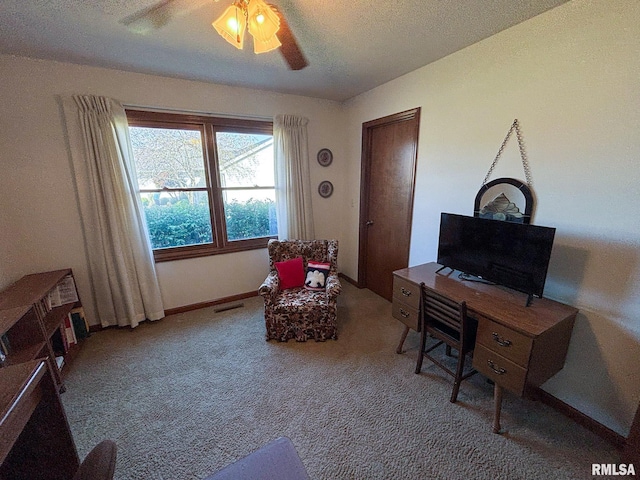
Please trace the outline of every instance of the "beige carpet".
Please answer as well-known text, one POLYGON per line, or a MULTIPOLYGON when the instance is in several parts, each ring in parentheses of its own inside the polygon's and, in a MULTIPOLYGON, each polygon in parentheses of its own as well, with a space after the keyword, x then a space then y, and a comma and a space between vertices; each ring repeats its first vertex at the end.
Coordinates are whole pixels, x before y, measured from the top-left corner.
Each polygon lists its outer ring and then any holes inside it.
POLYGON ((110 329, 94 334, 86 341, 66 378, 67 390, 62 397, 81 458, 104 437, 118 442, 117 479, 198 480, 278 437, 287 436, 293 441, 312 479, 586 479, 591 477, 591 463, 620 463, 617 451, 603 440, 543 404, 505 394, 502 420, 506 435, 492 434, 492 387, 478 374, 462 384, 457 405, 448 402, 452 381, 426 360, 421 375, 414 375, 417 335, 412 332, 406 342, 407 352, 399 356, 394 351, 403 327, 391 317, 391 304, 368 291, 345 284, 339 303, 339 340, 322 343, 265 342, 261 298, 245 299, 243 308, 217 313, 211 308, 173 316, 133 329, 110 329))

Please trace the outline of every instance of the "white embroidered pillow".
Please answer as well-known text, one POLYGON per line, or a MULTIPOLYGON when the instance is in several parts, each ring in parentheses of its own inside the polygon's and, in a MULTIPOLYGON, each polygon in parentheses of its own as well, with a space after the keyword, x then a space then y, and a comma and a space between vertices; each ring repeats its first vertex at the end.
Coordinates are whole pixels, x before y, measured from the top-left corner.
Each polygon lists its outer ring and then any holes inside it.
POLYGON ((304 287, 310 290, 319 291, 325 290, 326 285, 326 281, 330 271, 330 263, 314 262, 310 261, 307 266, 304 287))

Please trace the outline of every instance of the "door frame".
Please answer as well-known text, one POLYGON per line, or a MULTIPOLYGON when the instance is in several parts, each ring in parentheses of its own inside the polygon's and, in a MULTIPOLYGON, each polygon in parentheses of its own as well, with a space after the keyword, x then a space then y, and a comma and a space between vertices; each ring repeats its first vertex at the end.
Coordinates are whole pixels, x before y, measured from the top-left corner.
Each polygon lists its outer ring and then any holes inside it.
MULTIPOLYGON (((370 193, 369 189, 371 176, 371 133, 374 128, 384 125, 389 125, 394 123, 412 120, 416 120, 416 139, 414 155, 414 165, 411 174, 411 181, 412 187, 409 202, 408 229, 410 238, 412 227, 413 210, 415 193, 415 181, 417 165, 419 131, 420 127, 420 116, 421 106, 408 110, 366 122, 362 124, 361 170, 359 228, 358 278, 357 283, 359 288, 366 288, 366 270, 367 248, 366 241, 367 227, 366 223, 369 216, 369 203, 370 193)), ((411 243, 409 239, 406 254, 408 259, 411 243)))

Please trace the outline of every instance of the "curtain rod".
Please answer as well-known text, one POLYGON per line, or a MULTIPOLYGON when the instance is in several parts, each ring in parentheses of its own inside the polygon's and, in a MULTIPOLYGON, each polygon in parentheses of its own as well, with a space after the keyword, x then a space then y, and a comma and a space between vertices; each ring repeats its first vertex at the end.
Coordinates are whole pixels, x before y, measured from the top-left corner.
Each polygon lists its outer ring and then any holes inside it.
POLYGON ((273 117, 255 115, 214 113, 210 112, 196 110, 160 107, 154 107, 146 105, 139 105, 128 103, 124 103, 122 104, 125 109, 129 108, 139 110, 156 112, 192 114, 222 118, 243 119, 250 120, 273 121, 273 117))

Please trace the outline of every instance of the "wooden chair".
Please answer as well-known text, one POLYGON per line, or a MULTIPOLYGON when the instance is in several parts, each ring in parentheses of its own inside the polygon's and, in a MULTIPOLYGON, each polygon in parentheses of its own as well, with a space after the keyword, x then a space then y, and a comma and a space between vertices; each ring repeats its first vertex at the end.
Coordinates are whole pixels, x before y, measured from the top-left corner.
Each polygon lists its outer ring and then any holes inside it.
POLYGON ((454 377, 454 385, 450 400, 452 404, 456 402, 460 384, 463 380, 478 372, 474 370, 464 373, 465 358, 473 352, 477 327, 477 323, 467 317, 467 310, 465 301, 458 303, 433 291, 428 289, 422 283, 421 288, 422 301, 421 318, 421 342, 416 365, 415 373, 419 374, 422 367, 423 358, 426 357, 448 374, 454 377), (454 372, 430 353, 444 343, 446 355, 451 356, 451 348, 457 350, 458 356, 456 371, 454 372), (436 340, 435 344, 427 347, 427 337, 431 337, 436 340))
POLYGON ((93 448, 84 460, 74 475, 73 480, 112 480, 113 478, 116 465, 117 445, 112 440, 103 440, 93 448))

